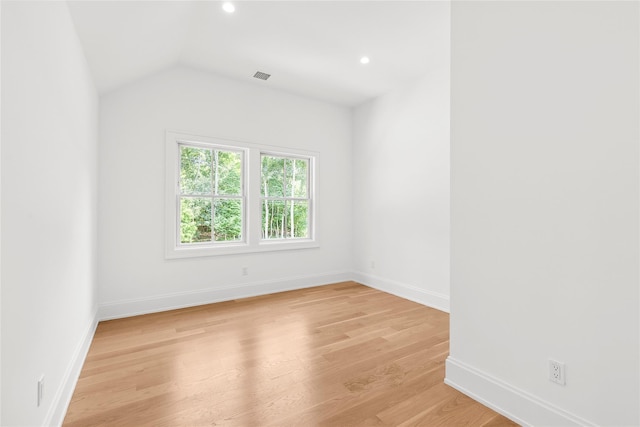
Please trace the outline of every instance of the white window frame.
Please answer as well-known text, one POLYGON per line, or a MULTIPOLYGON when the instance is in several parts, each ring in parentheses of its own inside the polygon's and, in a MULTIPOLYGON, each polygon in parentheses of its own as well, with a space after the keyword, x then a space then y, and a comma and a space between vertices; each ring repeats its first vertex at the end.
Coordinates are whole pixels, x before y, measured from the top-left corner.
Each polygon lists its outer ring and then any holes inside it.
POLYGON ((319 167, 319 153, 310 151, 258 144, 222 138, 195 135, 181 132, 166 131, 165 165, 165 255, 167 259, 185 258, 300 249, 316 248, 320 246, 318 235, 318 217, 317 213, 318 199, 317 179, 319 167), (244 192, 242 241, 226 242, 205 242, 186 244, 180 243, 179 214, 180 180, 180 143, 204 147, 243 152, 243 186, 244 192), (308 173, 309 211, 309 238, 262 239, 261 154, 308 159, 309 165, 308 173))
MULTIPOLYGON (((308 171, 306 184, 308 189, 311 188, 311 159, 307 156, 303 156, 291 154, 286 154, 270 151, 260 151, 260 159, 261 163, 263 156, 275 157, 285 159, 302 160, 306 160, 308 171)), ((297 201, 306 201, 308 204, 309 214, 308 212, 309 223, 313 225, 313 216, 312 218, 314 200, 311 196, 311 192, 307 189, 307 198, 301 198, 288 196, 276 197, 270 196, 266 198, 268 200, 297 201)), ((262 242, 266 244, 274 242, 279 242, 297 240, 305 240, 305 238, 293 237, 286 237, 284 238, 278 238, 262 239, 262 242)), ((261 210, 265 201, 265 198, 260 191, 260 202, 261 210)), ((311 233, 311 227, 308 227, 308 233, 311 233)), ((261 229, 261 236, 262 234, 262 227, 261 229)))
MULTIPOLYGON (((247 197, 246 186, 247 173, 245 165, 245 160, 248 150, 232 146, 188 141, 183 139, 176 142, 177 146, 178 166, 178 180, 176 190, 175 208, 176 212, 176 244, 179 248, 201 246, 231 246, 245 243, 244 232, 246 228, 247 217, 246 212, 247 197), (182 193, 179 182, 181 157, 180 149, 182 146, 229 152, 240 153, 241 157, 241 192, 240 196, 232 195, 212 194, 202 195, 195 194, 191 195, 182 193), (220 241, 181 243, 181 232, 178 219, 181 211, 181 199, 190 197, 197 198, 211 198, 212 214, 214 213, 215 199, 238 199, 242 201, 242 207, 241 211, 242 219, 242 226, 241 239, 232 241, 220 241)), ((214 233, 214 218, 211 217, 211 226, 212 238, 214 233)))

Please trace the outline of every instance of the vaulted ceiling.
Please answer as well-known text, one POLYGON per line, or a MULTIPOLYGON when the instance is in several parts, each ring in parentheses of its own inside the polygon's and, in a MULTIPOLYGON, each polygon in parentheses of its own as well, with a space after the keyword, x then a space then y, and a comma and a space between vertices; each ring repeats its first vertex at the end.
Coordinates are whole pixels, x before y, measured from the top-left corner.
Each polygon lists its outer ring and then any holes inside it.
POLYGON ((449 7, 447 2, 424 1, 235 1, 235 13, 224 12, 220 1, 69 1, 69 7, 99 92, 103 94, 143 77, 175 65, 189 66, 224 76, 348 106, 352 106, 391 90, 399 84, 423 75, 446 59, 449 43, 449 7), (266 82, 252 77, 256 70, 272 75, 266 82), (368 56, 371 63, 364 65, 360 63, 361 56, 368 56))

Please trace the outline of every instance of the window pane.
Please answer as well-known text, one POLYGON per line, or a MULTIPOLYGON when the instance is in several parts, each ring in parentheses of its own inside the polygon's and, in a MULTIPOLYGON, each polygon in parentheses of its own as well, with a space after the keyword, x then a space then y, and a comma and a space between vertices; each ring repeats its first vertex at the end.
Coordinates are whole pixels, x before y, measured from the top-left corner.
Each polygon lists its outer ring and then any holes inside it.
POLYGON ((181 243, 207 242, 211 241, 211 199, 205 198, 181 198, 180 203, 180 223, 181 243))
POLYGON ((261 191, 261 195, 264 197, 281 197, 285 196, 284 191, 284 181, 285 159, 281 158, 263 155, 261 160, 262 164, 261 191))
POLYGON ((307 198, 307 161, 303 159, 286 159, 285 163, 286 177, 286 197, 307 198))
POLYGON ((242 191, 242 157, 241 153, 237 152, 222 151, 216 150, 214 153, 214 171, 216 187, 215 194, 224 195, 241 195, 242 191))
POLYGON ((211 177, 212 169, 212 152, 208 149, 184 146, 181 146, 180 150, 181 158, 180 183, 180 189, 182 194, 210 194, 212 189, 212 181, 211 177))
POLYGON ((285 202, 281 200, 263 200, 262 205, 262 235, 263 239, 284 238, 286 229, 285 202))
POLYGON ((262 205, 262 239, 309 238, 308 225, 308 201, 303 201, 263 200, 262 205))
POLYGON ((286 237, 293 238, 308 238, 308 201, 286 201, 286 223, 288 228, 287 230, 286 237))
POLYGON ((239 199, 215 199, 214 204, 214 241, 238 241, 242 239, 242 201, 239 199))

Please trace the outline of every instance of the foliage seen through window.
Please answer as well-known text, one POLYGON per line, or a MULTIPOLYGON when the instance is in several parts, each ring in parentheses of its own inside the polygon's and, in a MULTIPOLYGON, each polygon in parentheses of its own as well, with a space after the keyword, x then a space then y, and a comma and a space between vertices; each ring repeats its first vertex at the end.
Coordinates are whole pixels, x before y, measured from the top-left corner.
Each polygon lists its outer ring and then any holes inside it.
POLYGON ((310 202, 308 185, 309 181, 309 159, 284 157, 262 154, 261 159, 261 175, 262 239, 276 239, 309 238, 309 206, 310 202))
POLYGON ((180 224, 180 242, 184 244, 215 241, 225 242, 242 240, 243 216, 242 152, 185 145, 180 145, 180 194, 179 198, 180 224))

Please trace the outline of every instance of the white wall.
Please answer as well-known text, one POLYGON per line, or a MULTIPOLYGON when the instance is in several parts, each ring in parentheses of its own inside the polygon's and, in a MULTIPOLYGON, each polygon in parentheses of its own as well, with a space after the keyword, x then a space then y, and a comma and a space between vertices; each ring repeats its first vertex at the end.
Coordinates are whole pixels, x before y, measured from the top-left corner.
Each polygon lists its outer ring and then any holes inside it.
MULTIPOLYGON (((2 200, 1 191, 2 187, 1 182, 1 153, 2 139, 1 122, 2 124, 1 116, 1 101, 0 104, 0 236, 2 235, 1 228, 1 216, 2 209, 1 205, 2 200)), ((2 384, 2 368, 1 370, 2 362, 2 317, 0 314, 0 384, 2 384)), ((2 278, 2 270, 1 263, 2 259, 1 248, 1 243, 0 246, 0 309, 2 306, 2 288, 1 284, 2 278)), ((0 385, 0 423, 2 419, 2 388, 0 385)), ((1 18, 2 4, 0 1, 0 47, 1 43, 2 26, 1 24, 2 20, 1 18)), ((1 81, 1 55, 0 53, 0 83, 1 81)), ((1 83, 0 85, 0 101, 2 92, 1 83)))
POLYGON ((185 68, 178 67, 149 77, 102 97, 100 108, 99 187, 99 286, 102 317, 113 317, 305 286, 347 279, 351 264, 351 114, 349 109, 331 105, 185 68), (320 152, 318 225, 321 248, 294 251, 166 260, 164 254, 165 129, 189 133, 320 152), (242 267, 248 267, 249 276, 241 276, 242 267))
POLYGON ((60 423, 86 350, 86 345, 93 331, 97 298, 96 275, 96 195, 97 96, 65 2, 6 2, 2 3, 2 76, 2 131, 2 231, 1 240, 2 262, 2 359, 2 425, 36 425, 60 423), (44 401, 40 407, 36 407, 37 380, 43 373, 45 377, 44 401))
POLYGON ((452 164, 451 351, 447 366, 447 381, 527 424, 628 426, 640 424, 639 319, 639 10, 638 2, 454 2, 452 6, 452 164), (548 358, 566 363, 566 387, 548 381, 548 358))
POLYGON ((449 82, 448 30, 442 41, 445 46, 441 67, 420 79, 358 107, 354 114, 354 184, 353 188, 354 260, 355 277, 362 283, 447 311, 449 307, 449 82))

